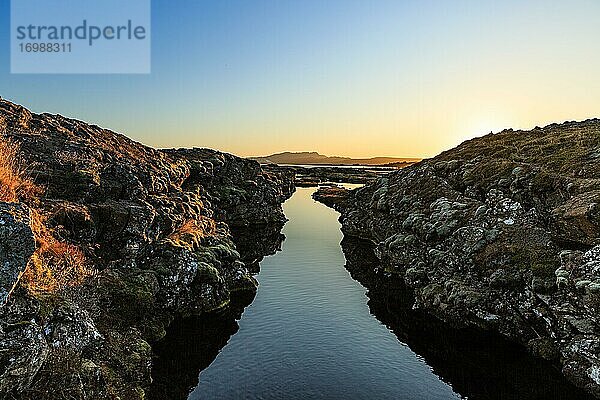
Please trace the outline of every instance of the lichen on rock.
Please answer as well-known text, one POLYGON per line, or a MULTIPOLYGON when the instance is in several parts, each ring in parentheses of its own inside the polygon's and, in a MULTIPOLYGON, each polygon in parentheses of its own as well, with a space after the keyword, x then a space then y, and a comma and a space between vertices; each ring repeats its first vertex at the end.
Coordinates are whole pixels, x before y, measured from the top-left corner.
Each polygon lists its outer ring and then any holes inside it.
POLYGON ((263 231, 272 237, 272 230, 279 231, 285 221, 281 205, 294 192, 293 173, 286 171, 264 171, 257 162, 207 149, 158 150, 147 147, 109 130, 58 115, 32 113, 23 107, 0 99, 0 117, 5 137, 19 149, 19 156, 33 182, 44 191, 24 204, 0 203, 0 300, 4 303, 19 276, 30 263, 40 270, 28 275, 30 280, 51 276, 61 260, 53 256, 51 250, 59 249, 85 260, 86 276, 73 276, 69 285, 45 285, 34 291, 18 285, 7 305, 0 309, 0 397, 10 394, 15 398, 51 399, 54 392, 65 398, 143 399, 151 381, 152 355, 150 344, 164 337, 165 330, 175 317, 207 313, 224 308, 241 291, 256 292, 256 282, 252 275, 262 251, 243 256, 236 248, 236 232, 240 229, 263 231), (30 209, 43 216, 35 221, 37 230, 53 233, 48 255, 30 262, 31 255, 44 244, 44 238, 35 237, 28 215, 30 209))
POLYGON ((343 234, 375 242, 375 253, 383 266, 384 279, 400 276, 415 296, 415 306, 455 326, 472 326, 497 332, 529 348, 534 355, 554 360, 573 383, 600 397, 600 384, 598 380, 600 333, 600 224, 598 208, 600 184, 600 161, 596 155, 600 144, 600 120, 568 122, 527 131, 507 130, 468 141, 431 159, 392 173, 359 189, 340 193, 340 189, 321 189, 314 197, 340 210, 343 234))

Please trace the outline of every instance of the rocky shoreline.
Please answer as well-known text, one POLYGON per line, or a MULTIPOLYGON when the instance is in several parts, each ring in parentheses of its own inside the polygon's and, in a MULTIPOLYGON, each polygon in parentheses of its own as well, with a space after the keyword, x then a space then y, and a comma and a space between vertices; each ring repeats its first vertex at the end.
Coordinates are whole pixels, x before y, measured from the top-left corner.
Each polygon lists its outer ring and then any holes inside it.
POLYGON ((294 191, 293 174, 285 171, 264 171, 257 162, 205 149, 155 150, 113 132, 59 115, 34 114, 22 107, 0 99, 0 132, 9 143, 18 148, 19 161, 40 192, 9 202, 0 202, 0 286, 3 301, 0 310, 0 396, 18 399, 49 398, 144 399, 151 388, 153 360, 152 344, 162 339, 169 324, 177 317, 208 314, 227 310, 234 299, 253 297, 257 284, 252 276, 261 258, 277 249, 281 241, 281 228, 285 222, 281 205, 294 191), (57 264, 58 255, 35 264, 35 279, 31 279, 32 261, 43 244, 39 230, 51 233, 53 249, 70 263, 57 264), (248 232, 268 238, 248 245, 248 232), (41 277, 54 285, 40 285, 41 277), (42 221, 43 228, 36 226, 35 221, 42 221))
MULTIPOLYGON (((155 150, 100 127, 57 115, 37 114, 0 98, 0 136, 16 153, 27 177, 8 189, 0 189, 0 397, 15 399, 137 399, 184 395, 197 383, 198 371, 208 365, 237 328, 236 320, 256 294, 255 274, 263 257, 278 251, 284 238, 280 231, 286 220, 281 207, 298 185, 313 186, 325 182, 368 183, 353 191, 333 186, 321 187, 314 198, 339 211, 345 238, 342 245, 352 276, 368 288, 372 312, 441 371, 440 375, 465 387, 458 391, 470 397, 479 393, 467 383, 481 371, 468 367, 451 348, 466 345, 461 337, 469 328, 501 335, 543 360, 537 367, 548 369, 547 385, 535 393, 563 390, 551 369, 555 366, 574 384, 600 399, 600 211, 600 121, 569 122, 526 131, 506 131, 472 140, 438 156, 384 176, 360 169, 260 166, 257 162, 206 149, 155 150), (417 340, 433 327, 454 343, 442 353, 425 340, 417 340), (204 333, 194 348, 181 347, 178 339, 191 331, 204 333), (460 376, 436 359, 454 358, 465 374, 460 376)), ((0 183, 11 181, 0 167, 0 183)))
POLYGON ((379 176, 394 171, 396 167, 380 167, 374 166, 370 168, 360 168, 348 166, 347 167, 339 166, 296 166, 288 165, 284 166, 272 164, 263 165, 264 169, 272 171, 287 171, 295 174, 295 185, 298 187, 314 187, 321 184, 336 183, 364 184, 375 181, 379 176))
POLYGON ((456 393, 467 399, 506 400, 572 399, 591 400, 595 398, 569 383, 553 362, 533 357, 521 346, 492 331, 483 331, 475 327, 456 327, 441 320, 426 310, 413 308, 415 297, 400 275, 390 275, 383 272, 382 264, 375 254, 373 242, 346 235, 340 243, 347 263, 345 267, 353 278, 367 288, 368 304, 371 314, 388 327, 400 341, 425 360, 435 374, 451 386, 456 393))
POLYGON ((600 198, 600 120, 548 125, 531 131, 508 130, 468 141, 434 158, 392 173, 362 188, 351 191, 335 188, 323 188, 315 195, 316 199, 340 211, 343 232, 348 237, 362 238, 372 243, 378 260, 373 271, 384 281, 401 280, 414 298, 413 308, 431 314, 453 327, 470 327, 498 333, 524 346, 534 355, 557 365, 569 381, 600 398, 600 330, 598 322, 600 307, 600 215, 597 211, 600 198))

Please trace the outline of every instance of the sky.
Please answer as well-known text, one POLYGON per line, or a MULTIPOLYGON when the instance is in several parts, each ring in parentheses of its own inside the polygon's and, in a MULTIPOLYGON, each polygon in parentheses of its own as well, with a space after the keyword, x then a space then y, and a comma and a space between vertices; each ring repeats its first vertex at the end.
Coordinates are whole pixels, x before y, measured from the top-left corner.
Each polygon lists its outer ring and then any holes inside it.
POLYGON ((553 1, 423 0, 152 0, 152 73, 145 75, 10 75, 10 0, 0 0, 0 96, 39 112, 59 113, 112 129, 154 147, 209 147, 244 156, 269 154, 281 151, 317 151, 323 154, 362 157, 379 156, 430 157, 469 138, 508 128, 531 128, 561 121, 600 117, 600 0, 553 1))

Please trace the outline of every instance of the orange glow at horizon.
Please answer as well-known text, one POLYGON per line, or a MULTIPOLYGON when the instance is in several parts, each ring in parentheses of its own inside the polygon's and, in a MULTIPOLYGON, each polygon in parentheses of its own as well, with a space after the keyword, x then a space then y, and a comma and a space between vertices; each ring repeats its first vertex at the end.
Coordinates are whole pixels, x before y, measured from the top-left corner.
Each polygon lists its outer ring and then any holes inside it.
POLYGON ((471 138, 506 129, 530 129, 552 123, 600 117, 600 53, 598 49, 600 0, 543 1, 495 0, 393 0, 363 1, 333 0, 313 1, 218 2, 187 2, 185 7, 170 7, 168 2, 156 2, 158 23, 153 25, 152 74, 136 76, 23 76, 0 71, 1 95, 38 112, 59 113, 112 129, 153 147, 207 147, 244 156, 261 156, 287 151, 316 151, 324 155, 360 158, 383 156, 414 158, 430 158, 471 138))

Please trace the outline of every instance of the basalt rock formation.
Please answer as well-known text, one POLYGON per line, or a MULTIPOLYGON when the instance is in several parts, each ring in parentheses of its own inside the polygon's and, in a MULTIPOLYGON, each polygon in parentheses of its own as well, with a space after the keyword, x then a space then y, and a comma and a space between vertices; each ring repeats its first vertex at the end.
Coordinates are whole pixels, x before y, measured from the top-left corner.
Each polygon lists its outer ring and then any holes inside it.
POLYGON ((600 204, 600 119, 551 125, 529 131, 507 130, 468 141, 434 158, 392 173, 362 188, 351 191, 323 188, 315 197, 340 211, 344 235, 365 239, 373 243, 379 263, 374 263, 372 272, 385 281, 400 279, 414 298, 414 309, 429 313, 455 327, 471 327, 496 332, 525 346, 530 352, 555 364, 570 381, 600 398, 600 204))
MULTIPOLYGON (((163 337, 169 324, 176 317, 205 314, 226 308, 238 293, 254 294, 256 283, 249 268, 254 269, 261 255, 259 249, 250 255, 240 255, 235 243, 237 230, 253 230, 258 237, 263 232, 280 240, 279 232, 285 221, 281 205, 294 191, 293 174, 283 171, 264 171, 257 162, 206 149, 156 150, 94 125, 56 115, 34 114, 22 107, 0 99, 0 135, 19 149, 19 160, 41 193, 16 203, 0 203, 0 294, 12 291, 5 304, 0 307, 0 397, 43 399, 47 398, 142 399, 150 386, 153 353, 150 345, 163 337), (51 236, 72 258, 73 249, 82 254, 74 261, 85 264, 85 276, 56 287, 40 287, 34 279, 17 278, 31 263, 29 256, 44 243, 35 233, 41 228, 31 227, 30 219, 34 214, 51 236)), ((58 276, 57 265, 38 265, 49 280, 58 276)), ((265 245, 265 253, 274 249, 265 245)))

